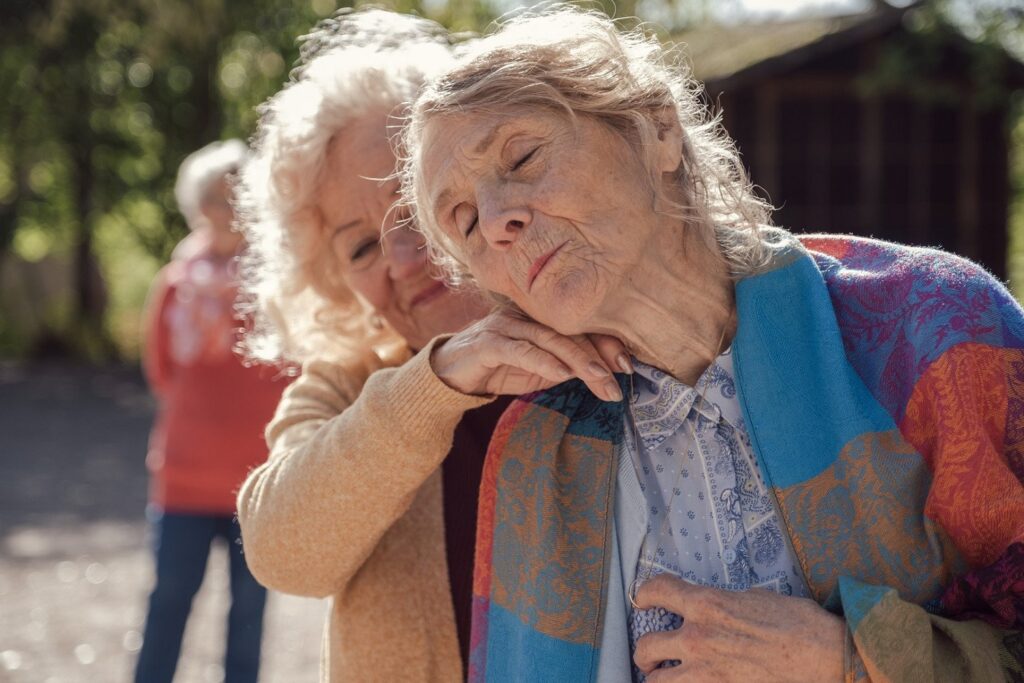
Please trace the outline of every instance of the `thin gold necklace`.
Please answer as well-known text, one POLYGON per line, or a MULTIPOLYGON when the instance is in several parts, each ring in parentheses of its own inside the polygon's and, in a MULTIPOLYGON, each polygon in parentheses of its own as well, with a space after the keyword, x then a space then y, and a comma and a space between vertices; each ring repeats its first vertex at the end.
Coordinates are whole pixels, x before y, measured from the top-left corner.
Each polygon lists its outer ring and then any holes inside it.
MULTIPOLYGON (((636 575, 631 583, 627 592, 627 596, 634 609, 640 609, 635 599, 636 592, 640 584, 653 577, 653 559, 649 560, 647 553, 649 541, 651 534, 646 533, 641 546, 639 565, 636 575), (641 568, 646 570, 645 574, 641 576, 641 568)), ((722 353, 726 332, 734 314, 730 310, 730 314, 723 327, 714 357, 708 367, 714 364, 722 353)), ((677 496, 673 495, 666 508, 662 523, 658 533, 659 537, 663 536, 670 521, 671 510, 677 496)), ((639 456, 640 448, 636 425, 632 416, 632 410, 629 408, 629 418, 632 423, 630 427, 634 451, 639 456)), ((710 384, 710 379, 708 379, 692 408, 700 408, 703 403, 710 384)), ((697 438, 696 429, 692 421, 686 420, 695 448, 697 445, 697 438)), ((629 376, 630 390, 630 406, 634 395, 633 375, 629 376)), ((683 468, 680 467, 673 485, 672 490, 677 489, 683 468)), ((697 378, 698 383, 707 371, 697 378)))

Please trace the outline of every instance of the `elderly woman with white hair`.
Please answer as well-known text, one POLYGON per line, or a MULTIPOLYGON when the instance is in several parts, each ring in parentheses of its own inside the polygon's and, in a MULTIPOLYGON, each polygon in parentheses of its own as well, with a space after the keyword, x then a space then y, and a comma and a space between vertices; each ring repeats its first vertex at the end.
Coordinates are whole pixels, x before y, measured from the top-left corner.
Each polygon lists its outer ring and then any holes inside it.
MULTIPOLYGON (((634 356, 635 374, 621 377, 623 402, 597 402, 575 380, 516 400, 505 414, 485 463, 480 502, 470 680, 659 681, 1021 680, 1024 671, 1024 426, 1020 401, 1024 360, 1024 313, 1003 286, 974 264, 949 254, 852 237, 800 237, 769 226, 769 207, 755 196, 730 139, 700 102, 701 91, 684 66, 643 33, 622 31, 603 16, 558 6, 512 20, 480 40, 424 90, 407 125, 405 190, 442 264, 565 336, 598 332, 618 336, 634 356)), ((438 344, 431 360, 440 380, 469 396, 490 392, 459 366, 465 346, 438 344)))
POLYGON ((246 340, 250 355, 260 360, 301 362, 302 373, 287 392, 267 433, 271 454, 267 463, 253 471, 238 494, 238 508, 247 560, 255 576, 266 585, 285 592, 331 598, 321 678, 332 681, 462 681, 468 651, 477 493, 485 450, 495 423, 508 401, 492 395, 543 388, 572 375, 587 377, 593 390, 608 399, 617 391, 608 365, 623 348, 613 339, 564 338, 539 325, 502 312, 483 318, 491 306, 477 295, 448 289, 428 263, 421 236, 391 209, 398 191, 391 141, 407 106, 430 73, 450 63, 447 34, 432 22, 379 10, 341 13, 305 38, 303 62, 288 85, 263 106, 253 159, 242 174, 243 227, 251 246, 244 268, 247 296, 257 324, 246 340), (440 337, 455 348, 467 337, 485 339, 464 354, 465 369, 495 389, 489 396, 472 396, 453 390, 437 378, 429 362, 434 339, 472 324, 468 333, 440 337), (510 361, 502 360, 524 337, 546 350, 510 361), (547 380, 526 369, 539 362, 558 366, 547 380))
POLYGON ((231 599, 224 670, 226 681, 256 683, 260 659, 262 623, 266 592, 250 574, 241 552, 233 496, 251 468, 265 461, 267 450, 260 433, 272 415, 286 382, 272 369, 246 367, 234 352, 243 322, 235 317, 234 303, 237 295, 236 259, 243 237, 232 229, 232 179, 247 157, 247 147, 239 139, 213 143, 188 156, 180 167, 174 195, 191 231, 175 250, 171 262, 158 273, 147 302, 144 351, 145 374, 159 405, 146 460, 151 474, 149 516, 154 544, 156 581, 151 596, 134 680, 146 683, 172 681, 193 597, 202 584, 212 540, 223 538, 229 553, 231 599))

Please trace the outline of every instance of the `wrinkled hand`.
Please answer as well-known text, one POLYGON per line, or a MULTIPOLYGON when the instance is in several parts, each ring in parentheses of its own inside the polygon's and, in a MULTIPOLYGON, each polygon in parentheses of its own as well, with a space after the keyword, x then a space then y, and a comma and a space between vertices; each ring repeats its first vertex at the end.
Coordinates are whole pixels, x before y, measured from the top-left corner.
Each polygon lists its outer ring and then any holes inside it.
POLYGON ((581 379, 598 398, 609 401, 622 400, 622 394, 612 372, 632 371, 625 348, 617 338, 601 335, 564 336, 513 311, 497 310, 435 347, 431 357, 431 365, 442 381, 462 393, 478 395, 519 395, 545 389, 575 377, 581 379))
POLYGON ((842 619, 826 611, 811 600, 784 596, 760 589, 743 592, 732 592, 690 584, 676 577, 662 574, 643 584, 637 592, 636 601, 641 609, 660 607, 684 617, 684 624, 677 630, 646 634, 638 640, 634 661, 646 675, 648 683, 664 683, 668 681, 777 681, 838 682, 843 680, 843 648, 846 626, 842 619), (663 661, 679 660, 681 664, 672 668, 656 669, 663 661))

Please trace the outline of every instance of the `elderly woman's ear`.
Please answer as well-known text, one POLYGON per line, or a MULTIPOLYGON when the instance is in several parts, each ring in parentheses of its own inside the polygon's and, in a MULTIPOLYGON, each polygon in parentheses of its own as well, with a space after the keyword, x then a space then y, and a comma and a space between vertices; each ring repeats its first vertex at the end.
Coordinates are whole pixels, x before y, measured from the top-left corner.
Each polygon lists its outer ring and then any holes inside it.
POLYGON ((658 169, 664 173, 672 173, 677 170, 682 160, 683 133, 677 110, 674 106, 665 106, 655 111, 653 117, 658 133, 658 153, 657 157, 658 169))

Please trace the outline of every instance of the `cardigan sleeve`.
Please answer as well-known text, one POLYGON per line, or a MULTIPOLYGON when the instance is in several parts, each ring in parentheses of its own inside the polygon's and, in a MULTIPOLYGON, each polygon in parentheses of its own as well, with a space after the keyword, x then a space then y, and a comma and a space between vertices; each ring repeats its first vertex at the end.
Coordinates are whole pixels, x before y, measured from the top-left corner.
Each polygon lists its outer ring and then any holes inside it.
POLYGON ((428 361, 434 342, 402 366, 370 372, 370 368, 347 368, 321 361, 306 364, 299 379, 288 388, 266 434, 271 453, 268 461, 251 472, 238 494, 238 513, 247 563, 256 578, 269 587, 289 593, 319 597, 339 593, 367 559, 388 529, 404 514, 422 484, 441 463, 451 447, 454 431, 464 412, 488 403, 492 399, 466 395, 449 388, 433 372, 428 361))

